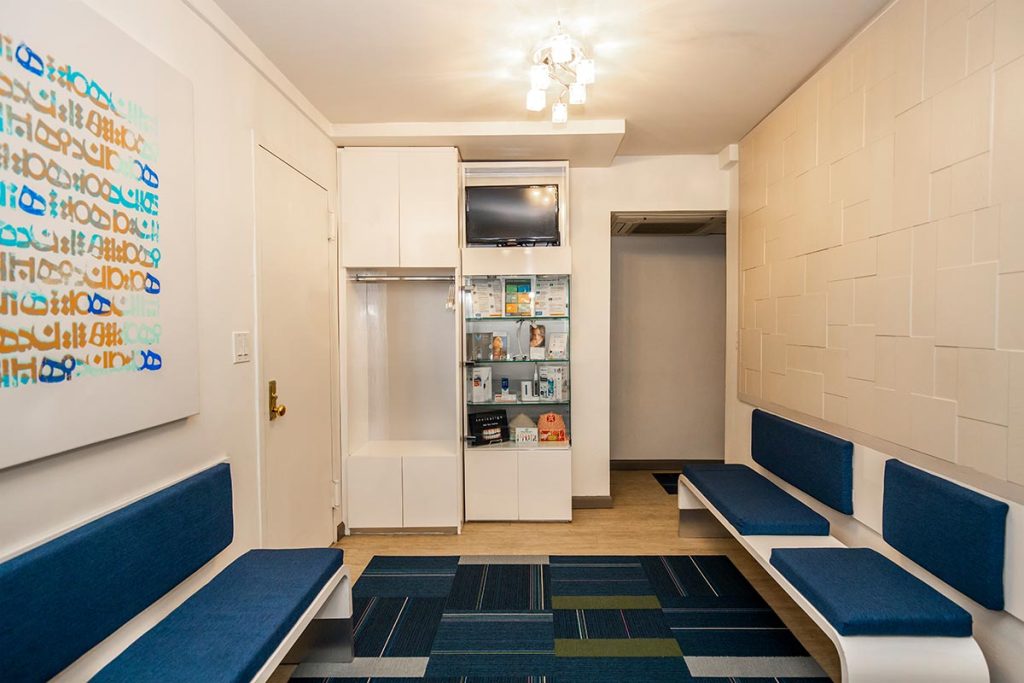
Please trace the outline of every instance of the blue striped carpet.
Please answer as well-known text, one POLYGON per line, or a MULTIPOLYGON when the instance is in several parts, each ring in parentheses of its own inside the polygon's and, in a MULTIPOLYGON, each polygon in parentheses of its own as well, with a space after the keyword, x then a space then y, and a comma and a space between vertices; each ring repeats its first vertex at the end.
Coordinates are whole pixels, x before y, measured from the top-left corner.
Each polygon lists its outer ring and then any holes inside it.
POLYGON ((582 681, 586 683, 660 681, 743 682, 828 681, 824 673, 726 556, 720 556, 463 556, 445 557, 375 557, 355 585, 355 659, 351 664, 301 665, 294 673, 292 681, 502 681, 515 682, 582 681))

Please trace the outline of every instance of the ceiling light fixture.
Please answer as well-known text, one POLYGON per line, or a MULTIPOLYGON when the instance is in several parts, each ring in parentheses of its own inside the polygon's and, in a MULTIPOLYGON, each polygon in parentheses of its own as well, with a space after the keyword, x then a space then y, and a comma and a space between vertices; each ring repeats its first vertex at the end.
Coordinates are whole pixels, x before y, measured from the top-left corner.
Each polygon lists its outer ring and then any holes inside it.
POLYGON ((532 63, 529 71, 530 85, 526 105, 529 111, 542 111, 547 105, 546 92, 553 83, 560 91, 552 104, 551 117, 552 123, 565 123, 568 118, 568 105, 584 105, 587 98, 586 86, 595 83, 595 67, 593 59, 589 58, 580 43, 565 32, 559 22, 556 27, 555 34, 542 41, 533 52, 532 63))

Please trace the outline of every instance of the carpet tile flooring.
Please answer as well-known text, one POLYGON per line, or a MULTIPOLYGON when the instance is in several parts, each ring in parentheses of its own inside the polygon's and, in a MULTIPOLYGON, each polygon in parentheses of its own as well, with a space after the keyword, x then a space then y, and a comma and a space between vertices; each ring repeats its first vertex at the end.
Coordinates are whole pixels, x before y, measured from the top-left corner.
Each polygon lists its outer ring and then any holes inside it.
POLYGON ((827 681, 825 674, 726 556, 718 556, 531 556, 374 557, 354 587, 355 660, 348 664, 299 665, 292 681, 424 681, 555 682, 684 681, 753 683, 763 681, 827 681))

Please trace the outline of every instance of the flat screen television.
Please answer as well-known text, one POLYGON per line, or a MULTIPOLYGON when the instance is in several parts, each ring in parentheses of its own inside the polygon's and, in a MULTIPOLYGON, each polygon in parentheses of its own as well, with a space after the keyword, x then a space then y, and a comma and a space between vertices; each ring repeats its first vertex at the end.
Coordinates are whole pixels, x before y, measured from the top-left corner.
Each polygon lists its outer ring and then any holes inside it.
POLYGON ((558 188, 554 185, 517 185, 513 186, 471 186, 466 188, 466 230, 467 244, 479 246, 559 246, 560 240, 558 214, 558 188))

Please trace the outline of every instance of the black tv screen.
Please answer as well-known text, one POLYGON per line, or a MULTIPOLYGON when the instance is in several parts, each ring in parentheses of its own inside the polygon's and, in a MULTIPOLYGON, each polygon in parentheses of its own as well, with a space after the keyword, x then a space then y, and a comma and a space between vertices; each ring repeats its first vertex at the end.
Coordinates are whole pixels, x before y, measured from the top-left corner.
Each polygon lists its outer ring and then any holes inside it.
POLYGON ((466 188, 466 223, 467 243, 471 245, 510 246, 558 246, 560 242, 558 223, 558 188, 553 185, 526 185, 522 186, 472 186, 466 188))

